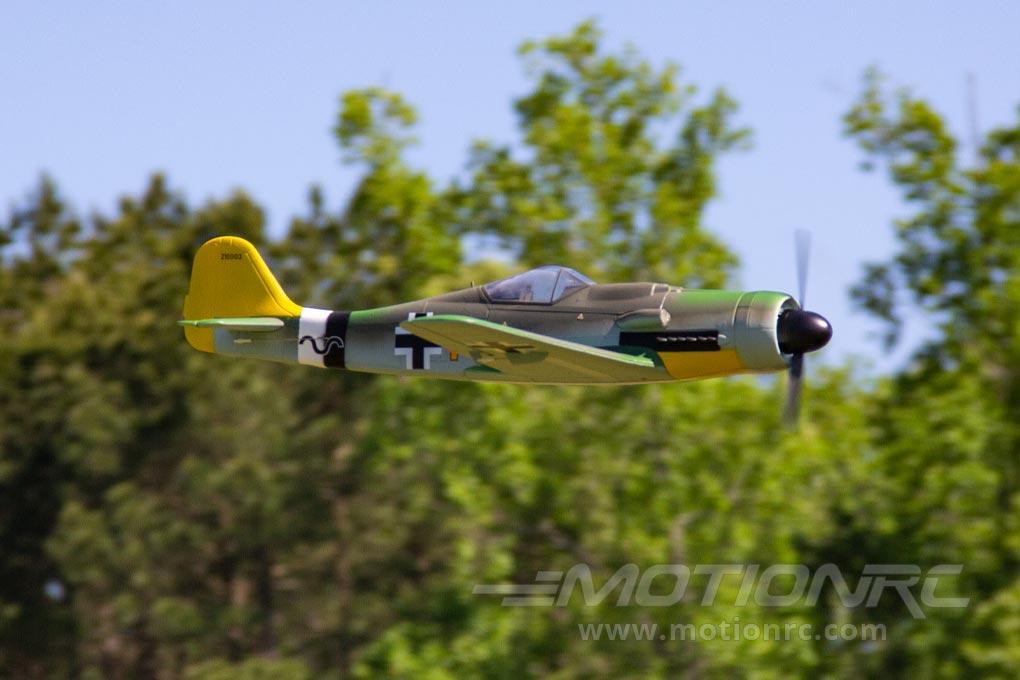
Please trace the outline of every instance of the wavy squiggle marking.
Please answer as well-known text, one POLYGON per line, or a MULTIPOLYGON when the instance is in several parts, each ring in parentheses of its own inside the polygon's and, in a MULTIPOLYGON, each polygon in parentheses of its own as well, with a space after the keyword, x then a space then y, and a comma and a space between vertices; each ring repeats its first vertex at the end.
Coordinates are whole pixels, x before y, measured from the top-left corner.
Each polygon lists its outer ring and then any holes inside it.
POLYGON ((307 341, 311 343, 314 352, 320 355, 324 355, 335 349, 342 349, 345 347, 343 339, 337 336, 328 336, 317 338, 309 335, 305 335, 299 339, 299 345, 303 344, 307 341), (323 340, 323 346, 321 350, 316 341, 323 340))

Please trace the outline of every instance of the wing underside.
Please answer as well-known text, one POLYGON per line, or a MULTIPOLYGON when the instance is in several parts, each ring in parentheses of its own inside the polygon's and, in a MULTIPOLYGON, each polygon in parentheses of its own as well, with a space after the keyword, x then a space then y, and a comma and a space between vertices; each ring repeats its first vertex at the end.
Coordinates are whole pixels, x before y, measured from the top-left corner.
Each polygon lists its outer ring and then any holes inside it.
POLYGON ((400 326, 409 332, 452 352, 469 356, 479 365, 502 374, 501 379, 514 382, 585 384, 598 383, 637 383, 669 380, 670 376, 649 357, 619 353, 506 326, 471 317, 455 315, 434 315, 401 322, 400 326))

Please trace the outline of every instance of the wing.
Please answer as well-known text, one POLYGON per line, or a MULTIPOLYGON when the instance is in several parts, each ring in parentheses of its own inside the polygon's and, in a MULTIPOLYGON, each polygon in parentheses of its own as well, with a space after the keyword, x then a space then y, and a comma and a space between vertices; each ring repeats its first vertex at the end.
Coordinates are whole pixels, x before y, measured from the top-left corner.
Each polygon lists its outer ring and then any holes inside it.
POLYGON ((499 371, 510 381, 548 383, 636 383, 669 380, 669 375, 650 358, 613 352, 518 329, 470 317, 457 315, 436 315, 404 321, 399 325, 412 334, 439 345, 450 351, 471 356, 479 365, 499 371))

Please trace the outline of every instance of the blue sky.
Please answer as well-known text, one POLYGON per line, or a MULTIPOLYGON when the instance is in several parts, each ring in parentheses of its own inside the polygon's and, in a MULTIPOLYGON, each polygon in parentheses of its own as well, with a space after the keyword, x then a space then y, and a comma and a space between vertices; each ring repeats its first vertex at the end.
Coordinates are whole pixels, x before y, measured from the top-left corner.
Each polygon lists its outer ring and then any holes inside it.
MULTIPOLYGON (((973 73, 980 130, 1013 120, 1020 95, 1020 2, 720 3, 716 2, 280 3, 247 2, 5 2, 0 8, 0 199, 4 210, 33 187, 41 171, 50 173, 79 210, 112 209, 119 194, 139 192, 149 172, 162 169, 193 204, 242 186, 266 207, 273 233, 281 234, 289 217, 304 210, 308 185, 320 181, 335 206, 351 187, 353 172, 342 167, 330 133, 341 90, 379 84, 400 91, 421 111, 420 143, 411 160, 442 180, 460 171, 471 138, 514 139, 514 121, 509 101, 528 87, 514 49, 523 39, 563 33, 585 17, 597 17, 614 47, 630 42, 654 62, 676 61, 684 78, 705 88, 724 85, 742 105, 741 120, 754 129, 754 149, 728 158, 720 166, 720 194, 706 220, 742 256, 741 285, 749 289, 794 290, 792 230, 808 227, 815 235, 808 305, 831 318, 837 333, 825 356, 832 363, 856 354, 884 370, 900 364, 905 350, 887 356, 871 338, 876 324, 851 306, 845 293, 865 261, 886 258, 892 251, 891 221, 906 211, 882 174, 861 174, 857 149, 840 135, 840 117, 859 90, 862 71, 872 63, 934 103, 968 141, 967 73, 973 73)), ((911 318, 908 338, 915 341, 924 333, 924 320, 911 318)))

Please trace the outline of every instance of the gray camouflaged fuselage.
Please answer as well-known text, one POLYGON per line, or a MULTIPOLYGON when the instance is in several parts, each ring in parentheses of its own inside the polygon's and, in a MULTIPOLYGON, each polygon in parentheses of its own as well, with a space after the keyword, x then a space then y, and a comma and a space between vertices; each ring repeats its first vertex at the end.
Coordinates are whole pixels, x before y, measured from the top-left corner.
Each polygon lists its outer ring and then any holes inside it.
MULTIPOLYGON (((590 347, 646 357, 654 364, 654 370, 635 371, 629 382, 639 383, 677 380, 784 368, 785 360, 775 347, 774 316, 793 302, 785 294, 763 292, 747 293, 711 290, 684 290, 659 283, 587 285, 550 304, 490 301, 482 287, 474 287, 426 299, 386 307, 350 312, 303 308, 300 319, 286 319, 284 328, 268 333, 215 329, 215 348, 218 353, 374 373, 417 375, 443 379, 564 383, 552 373, 547 380, 531 378, 525 380, 478 363, 472 353, 455 353, 404 330, 399 324, 410 319, 431 316, 469 317, 590 347)), ((568 382, 606 382, 599 380, 572 380, 568 382)))

